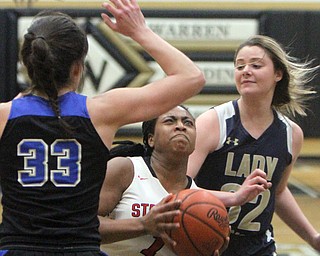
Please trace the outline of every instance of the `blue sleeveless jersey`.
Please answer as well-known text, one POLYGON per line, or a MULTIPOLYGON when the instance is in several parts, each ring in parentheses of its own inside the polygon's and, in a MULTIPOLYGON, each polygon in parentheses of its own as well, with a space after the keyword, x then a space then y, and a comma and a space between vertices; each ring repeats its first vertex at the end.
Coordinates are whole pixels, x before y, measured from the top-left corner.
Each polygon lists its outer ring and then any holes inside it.
POLYGON ((91 122, 86 106, 86 97, 73 92, 69 92, 59 98, 61 116, 72 128, 70 135, 66 135, 47 100, 37 96, 29 95, 12 101, 12 106, 9 118, 0 141, 0 169, 3 211, 3 218, 0 230, 0 249, 24 248, 38 246, 42 248, 57 248, 89 247, 99 249, 100 237, 98 231, 99 222, 97 216, 99 194, 105 174, 109 151, 100 138, 91 122))
MULTIPOLYGON (((274 121, 258 139, 253 138, 244 128, 241 123, 237 101, 231 101, 216 107, 215 108, 218 114, 220 126, 220 140, 218 149, 208 155, 196 178, 196 182, 198 186, 210 189, 226 191, 236 191, 250 173, 258 167, 267 173, 268 180, 272 182, 272 187, 265 192, 257 196, 253 201, 249 202, 242 206, 232 207, 229 210, 230 223, 233 235, 246 236, 264 234, 272 231, 271 222, 275 207, 275 191, 285 169, 292 161, 291 149, 292 139, 292 128, 287 119, 280 114, 274 111, 274 121)), ((229 244, 232 245, 232 238, 229 244)))

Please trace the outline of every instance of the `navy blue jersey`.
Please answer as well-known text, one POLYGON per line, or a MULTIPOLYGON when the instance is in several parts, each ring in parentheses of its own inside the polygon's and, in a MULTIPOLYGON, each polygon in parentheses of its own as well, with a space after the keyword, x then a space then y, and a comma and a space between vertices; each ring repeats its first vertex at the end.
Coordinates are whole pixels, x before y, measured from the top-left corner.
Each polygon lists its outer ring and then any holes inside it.
POLYGON ((232 234, 242 236, 258 235, 265 234, 272 230, 271 226, 271 222, 275 206, 275 191, 285 169, 292 161, 292 128, 288 120, 279 113, 274 110, 274 121, 258 139, 253 138, 245 129, 241 123, 237 101, 232 101, 215 107, 218 115, 220 127, 220 137, 218 149, 208 155, 196 178, 196 182, 198 186, 208 189, 227 191, 236 191, 251 172, 257 168, 264 170, 267 175, 267 179, 272 182, 272 187, 249 202, 242 206, 231 207, 229 210, 229 217, 232 230, 232 234))
POLYGON ((0 230, 0 248, 24 248, 24 246, 38 246, 42 248, 72 248, 78 246, 85 246, 99 248, 100 238, 98 230, 99 223, 97 216, 100 189, 104 179, 109 151, 100 138, 91 122, 86 105, 86 97, 73 92, 69 92, 59 98, 61 117, 73 128, 67 138, 65 133, 47 100, 37 96, 29 95, 12 101, 12 106, 9 118, 0 141, 0 171, 2 194, 3 218, 0 230))

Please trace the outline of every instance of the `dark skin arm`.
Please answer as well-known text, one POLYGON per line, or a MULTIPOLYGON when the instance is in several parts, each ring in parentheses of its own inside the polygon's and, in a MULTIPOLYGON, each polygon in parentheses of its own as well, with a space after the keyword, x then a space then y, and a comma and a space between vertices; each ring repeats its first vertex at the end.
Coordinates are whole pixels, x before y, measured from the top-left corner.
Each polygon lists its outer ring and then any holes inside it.
MULTIPOLYGON (((144 216, 140 218, 135 218, 116 220, 110 219, 108 216, 120 201, 123 193, 131 183, 134 175, 133 166, 132 162, 128 158, 120 157, 109 160, 105 179, 100 194, 99 210, 98 212, 100 223, 99 229, 102 240, 102 244, 115 242, 141 236, 148 234, 157 237, 161 237, 166 244, 175 247, 176 242, 169 237, 167 233, 171 230, 179 227, 178 223, 165 222, 170 219, 180 213, 178 209, 180 205, 181 201, 175 201, 169 202, 172 196, 171 194, 164 198, 144 216)), ((229 238, 227 238, 225 243, 220 250, 220 252, 224 251, 228 245, 229 238)), ((219 251, 218 250, 212 255, 219 256, 219 251)))
POLYGON ((102 243, 109 243, 136 237, 148 234, 153 236, 160 237, 166 242, 174 246, 175 242, 166 234, 169 230, 180 227, 178 223, 171 223, 165 221, 172 219, 175 215, 180 214, 178 208, 181 202, 177 201, 169 202, 172 196, 173 195, 169 195, 163 199, 144 216, 139 218, 135 218, 116 220, 110 219, 108 216, 120 201, 123 193, 131 183, 133 178, 133 164, 128 158, 118 157, 109 161, 106 175, 100 194, 99 210, 98 213, 100 221, 100 225, 99 229, 102 239, 102 243))

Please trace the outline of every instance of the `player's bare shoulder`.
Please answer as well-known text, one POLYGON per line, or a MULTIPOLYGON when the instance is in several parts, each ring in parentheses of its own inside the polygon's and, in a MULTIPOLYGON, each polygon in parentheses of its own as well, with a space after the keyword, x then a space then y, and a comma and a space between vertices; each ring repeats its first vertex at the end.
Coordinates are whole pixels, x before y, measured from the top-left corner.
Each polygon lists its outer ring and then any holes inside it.
POLYGON ((120 182, 123 186, 128 187, 131 183, 133 179, 134 173, 134 167, 132 162, 129 158, 125 157, 115 157, 108 161, 107 167, 107 171, 106 176, 110 179, 116 180, 118 184, 120 182))

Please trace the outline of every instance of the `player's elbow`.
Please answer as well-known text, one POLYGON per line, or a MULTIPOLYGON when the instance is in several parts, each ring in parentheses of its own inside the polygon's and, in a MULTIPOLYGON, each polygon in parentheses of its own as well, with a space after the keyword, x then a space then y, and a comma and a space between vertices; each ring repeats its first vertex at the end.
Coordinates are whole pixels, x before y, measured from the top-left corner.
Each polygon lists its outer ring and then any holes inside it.
POLYGON ((189 80, 189 81, 193 81, 191 82, 196 85, 196 94, 200 92, 203 88, 206 82, 206 80, 203 72, 199 69, 196 70, 196 71, 189 75, 191 76, 189 80))

